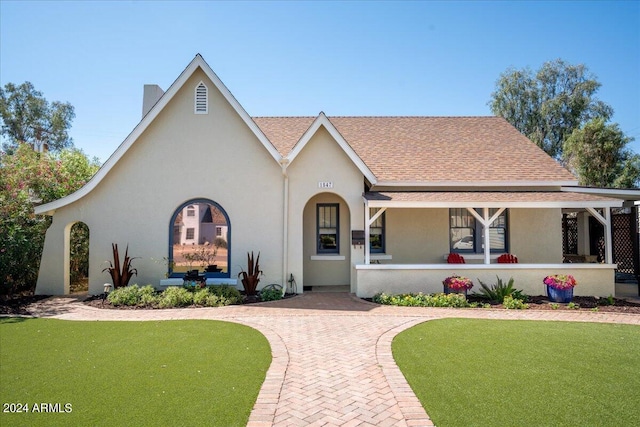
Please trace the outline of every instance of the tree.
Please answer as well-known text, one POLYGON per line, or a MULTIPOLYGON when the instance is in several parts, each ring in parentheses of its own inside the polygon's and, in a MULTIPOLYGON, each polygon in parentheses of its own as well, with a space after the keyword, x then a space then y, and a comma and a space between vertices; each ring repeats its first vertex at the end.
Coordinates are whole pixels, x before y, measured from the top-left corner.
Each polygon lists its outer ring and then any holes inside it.
POLYGON ((634 139, 626 136, 619 128, 617 124, 606 124, 604 119, 598 118, 589 122, 582 127, 573 131, 566 141, 564 147, 564 160, 567 165, 578 174, 581 185, 603 187, 630 188, 640 186, 640 155, 633 153, 624 147, 634 139))
POLYGON ((59 151, 65 148, 73 147, 73 142, 67 133, 75 116, 74 109, 71 104, 57 101, 50 103, 43 97, 42 93, 36 90, 29 81, 17 86, 12 83, 7 83, 4 89, 0 88, 0 115, 2 122, 0 133, 9 140, 3 144, 4 151, 13 152, 20 144, 28 144, 38 152, 45 143, 51 151, 59 151))
POLYGON ((558 159, 562 158, 563 144, 572 132, 594 118, 602 118, 607 120, 613 115, 613 110, 610 106, 595 98, 595 94, 601 85, 583 64, 575 65, 568 64, 560 59, 546 63, 534 74, 527 68, 522 70, 510 69, 501 75, 496 84, 496 88, 489 103, 491 110, 495 115, 503 117, 510 123, 554 158, 558 159))
POLYGON ((34 203, 47 203, 74 192, 87 182, 99 167, 97 159, 90 159, 79 149, 62 150, 58 153, 38 153, 28 145, 20 144, 13 153, 0 152, 0 294, 11 294, 26 291, 32 291, 35 287, 46 230, 50 224, 50 217, 36 216, 33 209, 34 203))

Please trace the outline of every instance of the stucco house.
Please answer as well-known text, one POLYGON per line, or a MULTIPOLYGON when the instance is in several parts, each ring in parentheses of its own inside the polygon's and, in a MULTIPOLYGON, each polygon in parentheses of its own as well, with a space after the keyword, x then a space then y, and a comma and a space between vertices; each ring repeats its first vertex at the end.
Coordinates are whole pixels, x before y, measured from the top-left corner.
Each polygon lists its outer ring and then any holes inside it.
POLYGON ((189 239, 196 245, 206 243, 195 234, 223 232, 228 247, 215 257, 222 270, 207 273, 208 284, 228 283, 242 287, 236 276, 245 265, 247 251, 261 252, 262 285, 274 283, 286 286, 293 276, 298 292, 323 286, 346 285, 361 298, 380 292, 442 292, 442 279, 454 273, 493 282, 496 277, 514 277, 517 287, 532 295, 544 294, 542 279, 548 274, 571 273, 580 281, 575 294, 607 296, 615 293, 611 242, 605 238, 606 258, 603 263, 563 263, 562 238, 562 211, 587 212, 610 230, 610 209, 624 205, 622 199, 577 187, 577 179, 500 117, 327 117, 323 112, 314 117, 250 117, 201 56, 197 55, 165 93, 156 85, 145 85, 142 120, 85 187, 69 196, 36 208, 36 213, 54 216, 47 232, 36 293, 41 294, 69 293, 69 237, 72 224, 82 220, 90 229, 89 294, 99 294, 110 277, 101 271, 111 256, 111 242, 128 247, 138 273, 133 282, 158 286, 182 283, 183 268, 176 266, 179 247, 189 239), (518 264, 498 264, 495 259, 504 252, 517 255, 518 264), (461 252, 467 264, 446 264, 449 252, 461 252), (219 229, 206 231, 207 217, 212 225, 216 216, 219 229), (164 257, 173 262, 155 262, 164 257))

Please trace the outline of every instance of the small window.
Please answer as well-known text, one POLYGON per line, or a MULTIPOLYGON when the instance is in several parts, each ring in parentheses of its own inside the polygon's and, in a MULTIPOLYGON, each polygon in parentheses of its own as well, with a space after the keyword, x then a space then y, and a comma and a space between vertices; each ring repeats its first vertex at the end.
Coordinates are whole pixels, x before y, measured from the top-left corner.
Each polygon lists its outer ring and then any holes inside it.
POLYGON ((195 229, 193 228, 187 228, 186 230, 186 234, 185 238, 188 240, 193 240, 195 236, 195 229))
POLYGON ((195 89, 195 114, 208 114, 208 89, 206 85, 201 81, 195 89))
POLYGON ((195 216, 195 210, 194 206, 188 206, 187 209, 187 215, 188 217, 192 217, 195 216))
POLYGON ((339 253, 339 204, 317 204, 317 253, 339 253))
MULTIPOLYGON (((385 216, 386 212, 384 212, 370 225, 370 253, 385 253, 385 216)), ((369 211, 371 216, 375 215, 379 210, 379 208, 374 208, 369 211)))
POLYGON ((216 227, 216 237, 221 237, 222 235, 222 227, 216 227))

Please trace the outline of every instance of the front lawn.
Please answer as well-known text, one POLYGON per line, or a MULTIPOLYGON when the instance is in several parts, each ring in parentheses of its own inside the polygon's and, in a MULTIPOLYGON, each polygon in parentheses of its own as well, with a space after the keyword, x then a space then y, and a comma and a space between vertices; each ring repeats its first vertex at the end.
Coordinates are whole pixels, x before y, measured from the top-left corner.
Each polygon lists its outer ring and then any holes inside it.
POLYGON ((465 426, 618 426, 637 425, 640 413, 640 327, 629 325, 557 322, 458 319, 444 319, 425 322, 398 335, 392 343, 394 358, 429 415, 438 427, 465 426))
POLYGON ((0 322, 0 392, 3 407, 0 416, 0 426, 64 426, 73 425, 172 426, 183 425, 242 426, 246 424, 271 361, 270 348, 267 340, 258 331, 242 325, 210 320, 139 322, 78 322, 46 319, 2 318, 0 322), (11 404, 27 405, 29 412, 13 413, 19 407, 11 404), (50 412, 33 412, 43 407, 50 412))

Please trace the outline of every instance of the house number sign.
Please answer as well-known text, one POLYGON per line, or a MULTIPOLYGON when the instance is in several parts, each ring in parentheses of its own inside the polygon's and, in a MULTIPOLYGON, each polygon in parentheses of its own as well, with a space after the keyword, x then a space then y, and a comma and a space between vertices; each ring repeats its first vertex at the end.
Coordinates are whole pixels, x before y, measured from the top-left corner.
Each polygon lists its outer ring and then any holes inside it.
POLYGON ((319 181, 318 184, 318 188, 325 189, 329 189, 333 188, 333 182, 329 181, 319 181))

